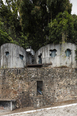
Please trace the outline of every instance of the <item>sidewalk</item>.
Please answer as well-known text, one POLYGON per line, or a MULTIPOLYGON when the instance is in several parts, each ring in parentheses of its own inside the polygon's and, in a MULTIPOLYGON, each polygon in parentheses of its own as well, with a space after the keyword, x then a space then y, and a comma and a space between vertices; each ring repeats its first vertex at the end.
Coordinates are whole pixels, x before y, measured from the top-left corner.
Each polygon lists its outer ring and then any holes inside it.
POLYGON ((35 110, 32 110, 21 112, 10 114, 4 115, 0 115, 1 116, 77 116, 77 103, 72 104, 67 105, 52 107, 39 109, 35 110))

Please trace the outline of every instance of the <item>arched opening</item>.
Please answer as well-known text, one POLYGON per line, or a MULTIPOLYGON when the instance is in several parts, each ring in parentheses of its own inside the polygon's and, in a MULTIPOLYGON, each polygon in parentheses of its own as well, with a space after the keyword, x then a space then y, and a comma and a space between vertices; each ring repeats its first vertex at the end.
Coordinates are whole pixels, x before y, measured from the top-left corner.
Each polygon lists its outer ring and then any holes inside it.
POLYGON ((70 57, 71 53, 71 50, 69 49, 68 48, 65 52, 66 56, 69 57, 70 57))
POLYGON ((41 64, 42 64, 42 53, 39 53, 41 54, 37 57, 39 58, 38 63, 41 64))

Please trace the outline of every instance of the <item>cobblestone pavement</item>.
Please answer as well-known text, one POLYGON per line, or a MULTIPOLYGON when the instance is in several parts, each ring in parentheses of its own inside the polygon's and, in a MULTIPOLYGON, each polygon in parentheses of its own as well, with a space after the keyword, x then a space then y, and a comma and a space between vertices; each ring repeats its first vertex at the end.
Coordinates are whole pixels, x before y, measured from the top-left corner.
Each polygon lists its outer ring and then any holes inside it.
MULTIPOLYGON (((63 106, 58 107, 60 106, 57 107, 53 107, 41 109, 28 111, 17 113, 12 114, 2 115, 3 116, 77 116, 77 103, 75 104, 74 104, 63 106)), ((0 114, 0 116, 1 116, 1 115, 0 114)))

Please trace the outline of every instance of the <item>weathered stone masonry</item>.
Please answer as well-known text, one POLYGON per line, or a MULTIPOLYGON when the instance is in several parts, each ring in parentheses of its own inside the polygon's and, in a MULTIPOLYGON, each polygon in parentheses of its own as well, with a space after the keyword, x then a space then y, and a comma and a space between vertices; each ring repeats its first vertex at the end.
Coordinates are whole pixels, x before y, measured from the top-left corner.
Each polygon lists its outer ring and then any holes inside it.
POLYGON ((16 104, 17 107, 25 107, 29 106, 38 107, 42 106, 51 105, 52 103, 65 101, 70 100, 76 100, 77 98, 77 69, 75 68, 51 68, 51 66, 47 66, 49 67, 34 68, 30 68, 16 69, 0 69, 0 99, 16 99, 17 103, 16 104), (42 95, 37 95, 37 81, 41 81, 43 82, 42 95))

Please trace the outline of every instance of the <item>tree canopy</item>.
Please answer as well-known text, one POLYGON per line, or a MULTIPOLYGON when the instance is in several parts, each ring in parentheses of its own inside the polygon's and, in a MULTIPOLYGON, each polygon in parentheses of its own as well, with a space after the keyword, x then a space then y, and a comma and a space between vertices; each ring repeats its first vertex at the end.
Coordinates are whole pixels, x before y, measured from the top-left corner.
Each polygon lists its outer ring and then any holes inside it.
POLYGON ((1 41, 0 45, 4 44, 2 43, 10 42, 15 43, 26 48, 30 46, 35 50, 36 50, 42 46, 47 44, 48 43, 59 43, 61 42, 63 37, 65 38, 65 41, 70 42, 76 43, 77 27, 77 16, 75 15, 72 16, 71 13, 72 5, 69 1, 69 0, 31 0, 6 0, 7 5, 4 5, 2 1, 2 0, 0 2, 0 40, 1 41))
POLYGON ((67 41, 72 42, 74 38, 74 20, 72 16, 66 11, 62 12, 64 13, 61 12, 57 15, 55 19, 49 23, 49 42, 52 42, 57 43, 62 41, 62 36, 65 35, 65 41, 69 42, 67 41))
POLYGON ((28 40, 28 41, 33 48, 36 49, 37 49, 42 46, 46 44, 47 43, 48 43, 47 37, 49 36, 49 31, 48 24, 51 20, 55 20, 54 19, 58 14, 58 13, 66 11, 70 14, 71 12, 71 6, 72 6, 69 1, 70 0, 62 0, 64 1, 60 0, 36 0, 38 1, 34 0, 24 0, 22 1, 21 2, 20 7, 20 11, 19 11, 21 15, 20 16, 21 23, 24 34, 25 34, 25 32, 29 33, 28 40), (35 42, 35 47, 34 45, 35 42))

